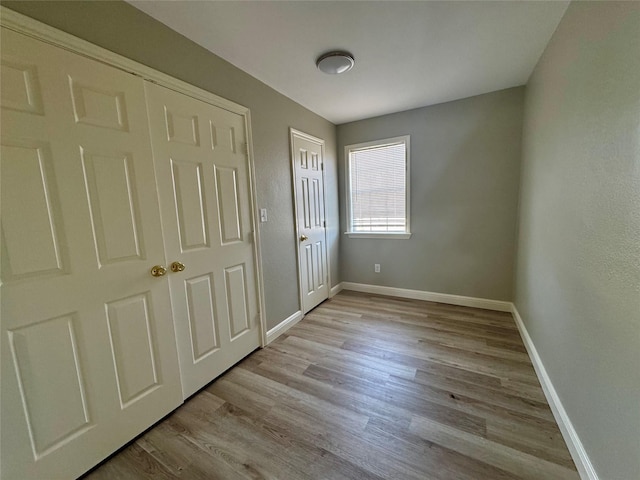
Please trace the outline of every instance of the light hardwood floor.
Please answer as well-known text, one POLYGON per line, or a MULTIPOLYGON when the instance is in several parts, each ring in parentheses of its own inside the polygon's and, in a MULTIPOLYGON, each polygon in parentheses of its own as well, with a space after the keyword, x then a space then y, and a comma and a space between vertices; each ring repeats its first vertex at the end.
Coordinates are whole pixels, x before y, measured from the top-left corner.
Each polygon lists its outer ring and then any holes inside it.
POLYGON ((487 480, 510 479, 546 480, 579 478, 510 314, 492 311, 343 291, 318 307, 267 348, 256 351, 187 401, 183 406, 87 475, 86 480, 115 479, 331 479, 460 479, 487 480))

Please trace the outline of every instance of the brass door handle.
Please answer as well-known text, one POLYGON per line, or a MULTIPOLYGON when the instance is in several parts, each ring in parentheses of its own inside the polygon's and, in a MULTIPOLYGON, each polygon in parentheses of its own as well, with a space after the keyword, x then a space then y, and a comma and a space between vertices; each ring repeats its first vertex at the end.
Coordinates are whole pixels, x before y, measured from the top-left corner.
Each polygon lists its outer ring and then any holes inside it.
POLYGON ((300 242, 303 242, 309 239, 309 237, 303 234, 303 235, 300 236, 300 242))
POLYGON ((184 271, 186 267, 185 266, 183 263, 176 261, 174 261, 170 266, 171 271, 175 273, 179 272, 184 271))
POLYGON ((159 277, 164 276, 167 272, 166 268, 164 266, 160 265, 156 265, 152 267, 150 271, 151 275, 155 277, 159 277))

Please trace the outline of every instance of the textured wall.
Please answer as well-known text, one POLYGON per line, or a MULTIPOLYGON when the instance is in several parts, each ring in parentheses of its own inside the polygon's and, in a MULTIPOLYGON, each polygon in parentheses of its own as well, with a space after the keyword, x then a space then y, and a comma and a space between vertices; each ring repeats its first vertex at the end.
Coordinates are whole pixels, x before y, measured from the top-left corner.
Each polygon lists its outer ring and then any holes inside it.
POLYGON ((572 2, 533 74, 526 90, 520 220, 515 302, 562 402, 602 480, 628 480, 640 477, 640 2, 572 2))
MULTIPOLYGON (((411 238, 406 240, 347 238, 344 234, 341 240, 342 281, 346 281, 500 300, 511 300, 520 166, 522 115, 524 88, 519 87, 437 105, 345 124, 338 126, 338 155, 340 159, 340 196, 344 200, 344 145, 405 135, 411 135, 411 238), (374 273, 374 263, 381 263, 381 274, 374 273)), ((340 201, 342 232, 346 231, 344 202, 340 201)))
POLYGON ((261 232, 267 321, 269 329, 300 309, 296 262, 290 151, 289 142, 289 126, 326 140, 325 160, 328 243, 330 250, 332 284, 339 283, 338 242, 339 237, 335 129, 334 125, 291 100, 126 3, 119 1, 73 1, 35 2, 3 1, 2 5, 180 79, 251 109, 258 203, 259 207, 268 209, 269 222, 261 225, 261 232))

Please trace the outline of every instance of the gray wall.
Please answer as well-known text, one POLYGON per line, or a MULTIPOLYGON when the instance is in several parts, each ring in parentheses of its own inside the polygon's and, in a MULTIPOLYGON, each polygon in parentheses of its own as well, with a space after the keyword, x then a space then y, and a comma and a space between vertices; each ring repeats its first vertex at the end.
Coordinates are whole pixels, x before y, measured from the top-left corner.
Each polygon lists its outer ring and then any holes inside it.
POLYGON ((524 88, 518 87, 456 101, 345 124, 338 126, 338 155, 340 159, 341 232, 346 231, 344 199, 345 192, 344 145, 404 135, 411 135, 410 180, 412 238, 405 240, 347 238, 342 236, 340 253, 343 281, 387 286, 500 300, 511 300, 514 263, 524 88), (374 263, 381 263, 381 274, 374 273, 374 263))
POLYGON ((627 480, 639 478, 640 472, 640 2, 572 2, 530 79, 526 92, 520 220, 515 303, 564 406, 602 480, 627 480))
POLYGON ((296 103, 131 6, 121 1, 59 2, 33 2, 3 1, 2 5, 177 78, 247 107, 251 110, 258 201, 259 207, 268 209, 269 222, 261 225, 267 323, 269 329, 300 309, 296 264, 291 166, 289 146, 289 126, 326 140, 325 161, 328 241, 330 252, 332 283, 339 283, 338 243, 339 237, 335 129, 334 125, 296 103))

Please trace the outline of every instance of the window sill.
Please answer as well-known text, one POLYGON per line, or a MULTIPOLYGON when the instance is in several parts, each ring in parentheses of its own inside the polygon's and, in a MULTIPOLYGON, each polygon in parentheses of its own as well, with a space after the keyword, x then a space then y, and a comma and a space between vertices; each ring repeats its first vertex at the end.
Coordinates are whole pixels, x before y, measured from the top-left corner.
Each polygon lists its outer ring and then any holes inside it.
POLYGON ((411 233, 398 233, 390 232, 386 233, 380 232, 375 233, 373 232, 345 232, 345 235, 348 235, 349 238, 377 239, 408 239, 411 237, 411 233))

